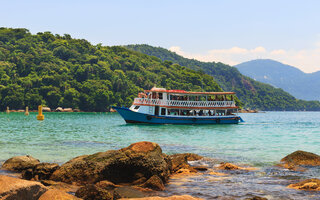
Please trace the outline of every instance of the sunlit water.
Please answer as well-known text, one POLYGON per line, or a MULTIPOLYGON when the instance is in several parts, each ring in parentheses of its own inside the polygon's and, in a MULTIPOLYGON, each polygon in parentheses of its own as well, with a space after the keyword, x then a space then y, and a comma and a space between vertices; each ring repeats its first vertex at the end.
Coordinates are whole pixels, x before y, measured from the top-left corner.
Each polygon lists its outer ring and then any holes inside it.
MULTIPOLYGON (((199 177, 184 180, 183 184, 168 184, 166 194, 189 194, 207 199, 223 196, 229 196, 239 198, 252 194, 265 196, 270 199, 320 199, 320 193, 301 192, 285 188, 285 186, 299 179, 312 177, 320 179, 320 168, 312 168, 303 173, 299 172, 295 173, 274 167, 284 156, 297 150, 303 150, 320 154, 320 112, 266 112, 268 113, 240 114, 246 123, 235 125, 127 125, 117 113, 45 113, 45 121, 36 121, 36 113, 31 113, 29 117, 21 113, 0 113, 0 161, 4 161, 13 156, 28 154, 39 159, 43 162, 55 162, 61 164, 76 156, 125 147, 132 143, 140 141, 150 141, 158 143, 166 154, 190 152, 219 160, 213 162, 207 161, 201 164, 212 166, 221 161, 225 161, 258 167, 259 171, 244 173, 239 173, 217 181, 216 177, 204 174, 199 177)), ((172 183, 179 182, 179 180, 173 180, 172 183)))

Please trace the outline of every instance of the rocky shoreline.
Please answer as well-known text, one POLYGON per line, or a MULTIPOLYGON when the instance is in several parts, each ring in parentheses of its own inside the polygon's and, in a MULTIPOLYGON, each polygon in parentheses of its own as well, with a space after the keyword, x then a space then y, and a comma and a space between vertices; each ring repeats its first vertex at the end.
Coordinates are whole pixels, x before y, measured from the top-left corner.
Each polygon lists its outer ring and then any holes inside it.
MULTIPOLYGON (((66 113, 73 112, 97 112, 95 111, 83 111, 79 109, 75 108, 76 109, 72 108, 65 108, 59 107, 55 109, 52 109, 48 107, 43 107, 42 110, 44 112, 68 112, 66 113)), ((19 109, 17 110, 7 110, 4 112, 11 113, 9 112, 17 113, 15 112, 22 113, 27 111, 23 109, 19 109)), ((117 111, 112 108, 105 112, 115 112, 117 111)), ((38 112, 38 110, 28 110, 28 112, 38 112)))
MULTIPOLYGON (((172 199, 198 200, 202 198, 188 195, 174 195, 167 197, 153 196, 160 193, 156 191, 165 191, 167 187, 175 181, 185 177, 195 176, 203 174, 208 174, 212 175, 217 179, 226 177, 231 173, 237 174, 242 173, 248 173, 258 169, 248 166, 238 166, 234 164, 223 162, 213 167, 209 167, 204 165, 196 165, 193 163, 207 159, 199 155, 190 153, 168 155, 164 154, 160 146, 156 143, 144 141, 132 144, 128 147, 117 150, 111 150, 104 152, 100 152, 90 155, 84 155, 74 158, 60 166, 54 163, 42 163, 37 159, 30 156, 17 156, 9 159, 3 163, 2 169, 17 173, 14 178, 11 174, 5 175, 0 175, 0 199, 21 199, 25 200, 30 199, 50 200, 63 199, 107 200, 122 199, 172 199)), ((297 151, 281 159, 277 167, 284 168, 294 171, 302 171, 307 170, 308 166, 320 166, 320 156, 312 153, 301 151, 297 151)), ((314 178, 296 182, 286 186, 295 190, 310 191, 320 191, 320 180, 314 178)), ((253 195, 238 199, 264 200, 269 198, 262 196, 251 196, 253 195)))

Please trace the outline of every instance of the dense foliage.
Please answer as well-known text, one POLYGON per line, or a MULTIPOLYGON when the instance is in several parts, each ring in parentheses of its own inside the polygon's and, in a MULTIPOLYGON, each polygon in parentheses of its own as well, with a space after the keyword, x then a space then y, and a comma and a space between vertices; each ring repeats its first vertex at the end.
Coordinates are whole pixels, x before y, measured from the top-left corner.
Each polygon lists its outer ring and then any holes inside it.
POLYGON ((4 110, 8 106, 12 109, 21 109, 28 105, 30 109, 34 109, 41 104, 51 108, 64 107, 78 108, 85 111, 106 111, 111 105, 129 106, 138 92, 144 89, 150 89, 154 86, 170 89, 180 89, 198 91, 223 91, 211 76, 166 61, 118 46, 110 47, 100 45, 93 45, 82 39, 72 39, 70 35, 54 35, 49 32, 40 33, 33 35, 26 29, 20 29, 0 28, 0 110, 4 110))
POLYGON ((254 109, 266 110, 281 111, 285 110, 289 111, 300 110, 305 110, 320 111, 320 101, 310 101, 298 100, 288 93, 279 88, 275 88, 270 85, 259 82, 241 74, 236 68, 222 63, 208 62, 202 62, 192 59, 188 59, 178 55, 175 53, 160 47, 154 47, 147 45, 129 45, 125 47, 148 55, 155 56, 163 60, 167 60, 178 64, 213 76, 224 91, 234 91, 242 102, 244 103, 244 107, 254 109))

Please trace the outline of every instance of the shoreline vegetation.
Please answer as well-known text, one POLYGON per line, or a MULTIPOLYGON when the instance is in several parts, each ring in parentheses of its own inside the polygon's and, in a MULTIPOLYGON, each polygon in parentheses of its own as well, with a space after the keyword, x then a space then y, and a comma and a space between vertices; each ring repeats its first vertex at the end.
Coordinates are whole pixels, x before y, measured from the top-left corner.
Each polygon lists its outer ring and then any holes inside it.
MULTIPOLYGON (((195 161, 199 161, 209 159, 193 153, 186 153, 169 155, 162 153, 162 149, 158 144, 151 142, 144 141, 132 144, 127 147, 117 150, 111 150, 104 152, 100 152, 90 155, 84 155, 74 158, 60 166, 55 163, 42 163, 37 159, 29 155, 12 157, 4 162, 1 169, 10 172, 6 175, 0 175, 0 195, 1 199, 44 199, 48 200, 55 199, 73 199, 98 200, 133 199, 138 198, 142 200, 153 200, 158 199, 177 200, 181 199, 188 200, 199 200, 202 198, 183 195, 164 197, 155 197, 158 191, 165 191, 167 186, 174 180, 182 180, 186 177, 201 175, 212 176, 217 180, 230 176, 235 176, 242 174, 250 173, 259 170, 256 168, 242 165, 238 166, 232 163, 222 162, 212 167, 190 164, 195 161)), ((296 151, 281 159, 277 167, 293 171, 305 172, 312 166, 320 166, 320 156, 309 152, 300 151, 296 151)), ((320 191, 320 180, 315 178, 310 178, 303 180, 296 180, 286 188, 307 191, 320 191)), ((257 199, 262 200, 269 199, 264 196, 254 196, 250 192, 245 196, 237 198, 251 200, 257 199)))

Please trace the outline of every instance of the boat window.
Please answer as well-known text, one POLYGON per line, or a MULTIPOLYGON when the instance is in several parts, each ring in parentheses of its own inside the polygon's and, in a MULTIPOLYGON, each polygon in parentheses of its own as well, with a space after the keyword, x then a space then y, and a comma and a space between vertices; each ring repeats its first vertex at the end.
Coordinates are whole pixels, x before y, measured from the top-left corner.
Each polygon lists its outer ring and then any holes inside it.
POLYGON ((159 115, 159 106, 155 106, 155 115, 159 115))
POLYGON ((166 109, 165 108, 161 108, 161 115, 166 115, 166 109))
POLYGON ((140 108, 140 106, 135 106, 134 109, 136 109, 136 110, 140 108))
POLYGON ((163 99, 163 93, 159 93, 159 99, 163 99))

